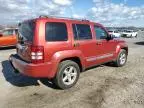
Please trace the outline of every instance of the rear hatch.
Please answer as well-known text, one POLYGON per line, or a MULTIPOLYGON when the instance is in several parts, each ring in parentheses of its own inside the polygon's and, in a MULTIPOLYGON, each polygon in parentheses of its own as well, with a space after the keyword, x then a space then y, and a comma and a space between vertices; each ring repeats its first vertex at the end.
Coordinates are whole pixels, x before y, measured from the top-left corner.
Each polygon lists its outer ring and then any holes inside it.
POLYGON ((35 31, 35 21, 33 20, 28 20, 30 21, 26 21, 24 22, 19 24, 18 37, 17 52, 18 56, 25 61, 30 62, 31 62, 31 49, 33 42, 34 35, 35 31))

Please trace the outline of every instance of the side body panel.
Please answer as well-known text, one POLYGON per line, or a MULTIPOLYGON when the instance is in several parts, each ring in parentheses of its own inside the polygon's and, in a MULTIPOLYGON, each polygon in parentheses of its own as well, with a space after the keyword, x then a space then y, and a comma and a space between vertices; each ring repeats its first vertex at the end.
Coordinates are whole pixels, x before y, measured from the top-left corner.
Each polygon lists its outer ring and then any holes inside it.
MULTIPOLYGON (((59 63, 63 60, 66 59, 75 57, 80 59, 83 69, 85 69, 91 67, 95 65, 101 64, 116 59, 117 56, 120 50, 117 46, 119 43, 119 41, 117 40, 108 40, 110 41, 104 40, 100 41, 96 40, 94 29, 94 23, 86 22, 87 25, 88 23, 91 27, 92 35, 92 39, 90 40, 74 40, 74 36, 72 28, 72 24, 75 23, 81 24, 81 22, 74 21, 60 20, 44 20, 42 21, 38 20, 37 25, 38 25, 36 29, 37 33, 35 36, 35 40, 33 44, 36 45, 44 46, 44 61, 46 62, 50 62, 52 65, 51 69, 53 69, 49 72, 47 73, 52 77, 54 77, 57 71, 59 63), (46 42, 45 37, 45 24, 49 22, 62 22, 66 24, 68 32, 68 39, 67 41, 57 42, 46 42), (76 47, 74 46, 76 43, 80 44, 76 47), (100 42, 100 46, 99 44, 100 42)), ((103 26, 102 27, 105 29, 103 26)))

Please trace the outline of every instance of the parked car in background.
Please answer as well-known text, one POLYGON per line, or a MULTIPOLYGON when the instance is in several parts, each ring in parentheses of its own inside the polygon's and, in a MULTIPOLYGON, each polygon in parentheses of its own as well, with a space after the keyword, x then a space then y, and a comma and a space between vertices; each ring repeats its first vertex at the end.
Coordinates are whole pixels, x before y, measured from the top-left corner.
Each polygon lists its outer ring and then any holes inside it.
POLYGON ((75 85, 79 78, 80 72, 91 67, 109 62, 113 62, 116 66, 120 67, 125 65, 127 60, 128 51, 128 47, 125 41, 121 40, 116 40, 108 34, 107 30, 101 24, 93 22, 86 20, 81 20, 66 18, 60 18, 45 16, 41 16, 35 19, 25 21, 19 24, 18 44, 16 45, 17 50, 17 54, 10 56, 10 61, 15 70, 16 70, 23 74, 33 77, 44 78, 48 78, 61 89, 67 89, 75 85))
POLYGON ((109 34, 114 36, 116 38, 120 38, 121 37, 121 33, 117 30, 108 30, 109 34))
POLYGON ((122 37, 130 38, 137 37, 137 33, 138 34, 136 30, 124 30, 122 33, 122 37))
POLYGON ((11 46, 15 46, 17 42, 16 36, 18 33, 18 29, 16 28, 7 28, 3 30, 0 34, 0 47, 6 47, 11 46))

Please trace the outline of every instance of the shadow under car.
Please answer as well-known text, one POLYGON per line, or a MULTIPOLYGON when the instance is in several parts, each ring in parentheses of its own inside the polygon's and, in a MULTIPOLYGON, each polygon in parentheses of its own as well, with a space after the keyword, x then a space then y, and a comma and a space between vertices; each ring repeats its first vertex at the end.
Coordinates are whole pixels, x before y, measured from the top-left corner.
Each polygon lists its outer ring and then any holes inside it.
POLYGON ((7 47, 0 47, 0 50, 6 50, 15 49, 17 47, 15 46, 9 46, 7 47))
POLYGON ((2 63, 2 72, 6 80, 7 81, 13 85, 19 87, 31 86, 33 85, 37 86, 39 85, 38 80, 43 84, 54 89, 57 89, 55 85, 52 83, 46 78, 35 78, 23 75, 23 74, 13 72, 15 71, 14 68, 13 68, 8 60, 4 61, 2 63))
POLYGON ((135 44, 140 45, 144 45, 144 41, 140 42, 136 42, 135 44))

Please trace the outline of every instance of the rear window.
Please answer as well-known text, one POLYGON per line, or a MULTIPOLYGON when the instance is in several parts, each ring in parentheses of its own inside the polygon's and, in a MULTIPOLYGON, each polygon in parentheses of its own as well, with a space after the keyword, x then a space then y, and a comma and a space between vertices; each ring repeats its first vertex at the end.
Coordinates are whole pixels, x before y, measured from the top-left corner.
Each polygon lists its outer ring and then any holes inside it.
POLYGON ((67 33, 67 28, 65 23, 53 22, 48 22, 50 23, 46 23, 46 41, 67 41, 68 40, 67 33))
POLYGON ((35 22, 33 21, 29 21, 31 22, 25 22, 19 25, 19 36, 25 40, 26 41, 32 41, 33 39, 35 27, 35 22))

